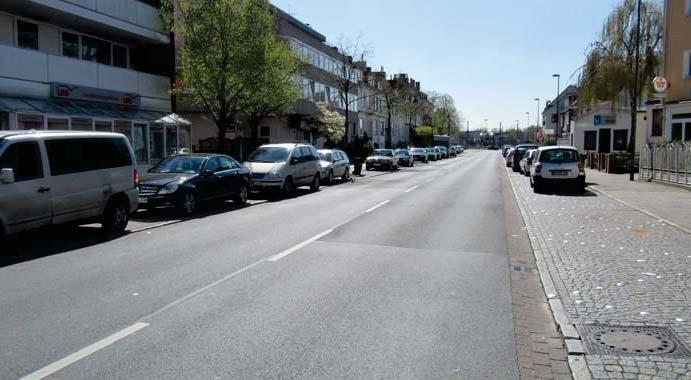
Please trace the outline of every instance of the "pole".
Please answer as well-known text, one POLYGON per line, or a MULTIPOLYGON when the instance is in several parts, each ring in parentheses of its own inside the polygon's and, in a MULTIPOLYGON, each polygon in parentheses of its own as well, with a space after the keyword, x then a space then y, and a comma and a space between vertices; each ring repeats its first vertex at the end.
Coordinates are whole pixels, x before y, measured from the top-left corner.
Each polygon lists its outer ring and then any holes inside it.
POLYGON ((639 71, 640 49, 640 30, 641 8, 641 0, 638 0, 637 5, 636 39, 636 44, 634 78, 634 89, 631 108, 631 135, 629 145, 629 180, 634 182, 634 165, 635 147, 636 131, 637 113, 638 93, 639 71))
POLYGON ((465 144, 465 148, 468 149, 469 147, 468 143, 469 131, 469 121, 467 120, 466 122, 467 126, 466 131, 465 144))

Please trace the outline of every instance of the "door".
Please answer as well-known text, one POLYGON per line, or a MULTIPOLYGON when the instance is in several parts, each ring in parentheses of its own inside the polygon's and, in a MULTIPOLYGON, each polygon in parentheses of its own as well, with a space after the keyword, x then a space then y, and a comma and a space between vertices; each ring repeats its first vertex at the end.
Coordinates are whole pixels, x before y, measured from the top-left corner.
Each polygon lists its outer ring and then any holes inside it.
POLYGON ((0 157, 0 168, 12 169, 15 177, 15 182, 11 184, 0 184, 0 216, 7 227, 8 233, 16 232, 45 225, 50 224, 52 211, 51 204, 51 189, 44 172, 43 156, 38 142, 34 141, 16 142, 6 148, 0 157))
POLYGON ((334 172, 334 177, 340 177, 344 175, 345 173, 345 162, 342 153, 339 151, 335 151, 333 152, 333 156, 334 164, 333 162, 334 172))
POLYGON ((598 152, 601 153, 610 153, 611 145, 611 129, 607 128, 608 129, 600 129, 598 132, 599 137, 598 146, 598 152))
POLYGON ((240 181, 238 173, 238 166, 230 158, 222 156, 218 158, 220 165, 216 173, 219 178, 220 183, 219 192, 219 196, 226 197, 236 194, 239 190, 240 185, 240 181))
POLYGON ((197 195, 203 199, 207 199, 219 197, 223 192, 223 184, 219 175, 219 173, 223 171, 221 163, 220 157, 213 157, 207 161, 205 166, 201 174, 202 178, 198 185, 197 195))

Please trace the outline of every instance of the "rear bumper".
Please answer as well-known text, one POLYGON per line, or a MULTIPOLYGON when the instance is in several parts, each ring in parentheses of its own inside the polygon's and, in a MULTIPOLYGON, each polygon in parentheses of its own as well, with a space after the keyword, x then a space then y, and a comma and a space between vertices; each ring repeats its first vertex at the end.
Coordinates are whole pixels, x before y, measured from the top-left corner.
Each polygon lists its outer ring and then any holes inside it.
POLYGON ((533 182, 545 185, 558 185, 585 186, 586 183, 585 179, 586 179, 585 175, 580 175, 575 178, 544 178, 541 176, 532 175, 533 182))

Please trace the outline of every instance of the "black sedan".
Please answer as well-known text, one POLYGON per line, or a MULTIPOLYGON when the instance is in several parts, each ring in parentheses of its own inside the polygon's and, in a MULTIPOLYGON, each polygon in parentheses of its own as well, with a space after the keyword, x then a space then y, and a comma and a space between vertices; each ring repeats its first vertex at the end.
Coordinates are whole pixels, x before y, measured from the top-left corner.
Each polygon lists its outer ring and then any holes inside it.
POLYGON ((413 167, 414 163, 414 159, 409 150, 405 149, 399 149, 395 150, 395 152, 398 157, 399 161, 399 166, 413 167))
POLYGON ((175 206, 183 213, 189 215, 193 214, 201 202, 217 199, 225 199, 230 198, 240 204, 246 203, 252 184, 251 172, 229 156, 214 154, 181 154, 167 157, 152 168, 141 179, 139 189, 139 208, 149 208, 161 206, 175 206))

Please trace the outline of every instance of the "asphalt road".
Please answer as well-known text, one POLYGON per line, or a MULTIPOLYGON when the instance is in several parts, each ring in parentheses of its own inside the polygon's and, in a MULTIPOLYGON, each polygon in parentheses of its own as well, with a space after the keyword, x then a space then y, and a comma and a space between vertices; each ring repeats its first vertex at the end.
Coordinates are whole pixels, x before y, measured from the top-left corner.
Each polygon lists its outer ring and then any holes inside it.
POLYGON ((460 157, 324 188, 316 193, 300 192, 300 196, 218 213, 105 241, 93 239, 59 248, 54 242, 45 255, 33 251, 32 259, 0 267, 0 379, 30 378, 112 379, 518 379, 514 339, 505 222, 520 216, 506 214, 501 187, 502 166, 497 152, 469 152, 460 157))

